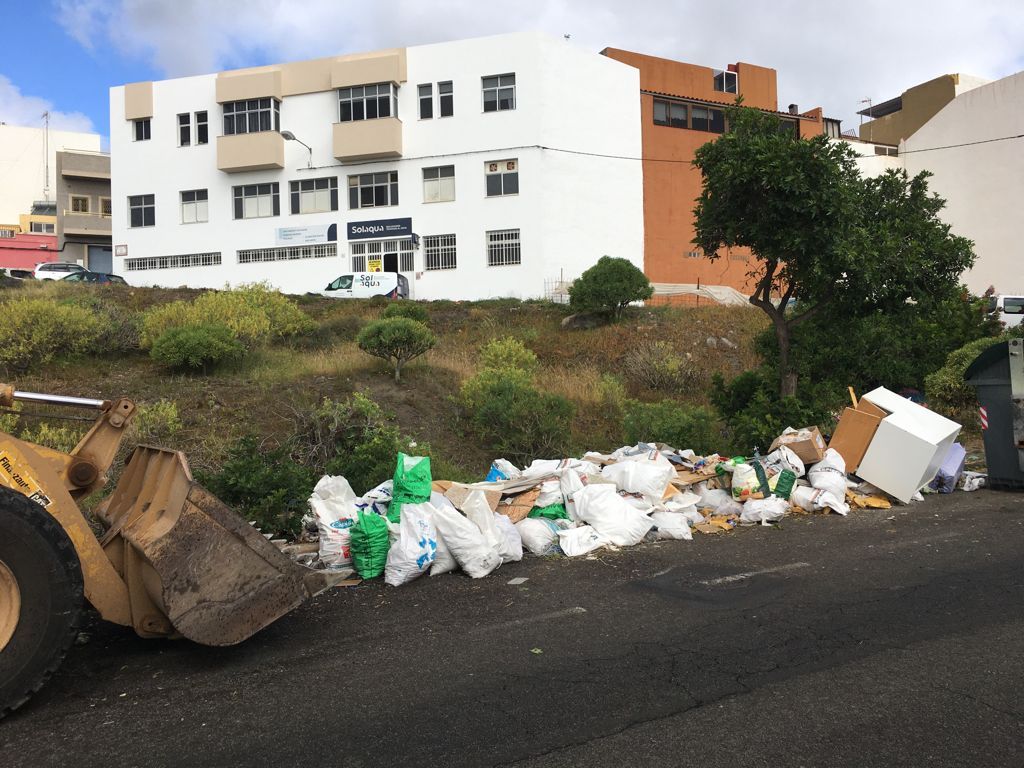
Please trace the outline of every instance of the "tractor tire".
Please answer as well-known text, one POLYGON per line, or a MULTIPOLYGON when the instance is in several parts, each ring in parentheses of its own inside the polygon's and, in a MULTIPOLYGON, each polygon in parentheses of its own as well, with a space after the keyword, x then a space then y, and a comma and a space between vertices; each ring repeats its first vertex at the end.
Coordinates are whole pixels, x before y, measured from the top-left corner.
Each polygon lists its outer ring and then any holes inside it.
POLYGON ((78 555, 63 527, 41 506, 20 493, 0 486, 0 719, 24 703, 41 688, 59 666, 67 650, 76 636, 83 605, 83 581, 78 555))

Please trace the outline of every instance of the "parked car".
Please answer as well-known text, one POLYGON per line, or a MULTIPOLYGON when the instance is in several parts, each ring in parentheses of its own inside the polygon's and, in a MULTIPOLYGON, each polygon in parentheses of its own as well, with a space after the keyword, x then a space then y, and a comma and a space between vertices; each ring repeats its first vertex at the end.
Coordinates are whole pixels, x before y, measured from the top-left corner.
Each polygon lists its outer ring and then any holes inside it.
POLYGON ((407 278, 399 273, 389 272, 359 272, 341 275, 333 281, 320 293, 324 296, 332 298, 371 298, 377 296, 408 299, 409 295, 409 286, 407 278))
POLYGON ((45 280, 51 280, 62 279, 71 273, 87 271, 80 264, 64 262, 45 262, 37 265, 35 269, 34 275, 36 279, 45 280))
POLYGON ((68 282, 79 282, 99 284, 110 284, 127 285, 126 281, 119 275, 114 274, 94 272, 86 270, 78 272, 74 272, 61 279, 68 282))
POLYGON ((1007 329, 1018 326, 1024 321, 1024 295, 1011 295, 1001 294, 990 297, 988 311, 992 313, 1000 311, 999 318, 1007 329))
POLYGON ((20 269, 14 268, 4 268, 0 270, 0 275, 10 278, 19 280, 30 279, 34 279, 35 275, 33 270, 20 269))

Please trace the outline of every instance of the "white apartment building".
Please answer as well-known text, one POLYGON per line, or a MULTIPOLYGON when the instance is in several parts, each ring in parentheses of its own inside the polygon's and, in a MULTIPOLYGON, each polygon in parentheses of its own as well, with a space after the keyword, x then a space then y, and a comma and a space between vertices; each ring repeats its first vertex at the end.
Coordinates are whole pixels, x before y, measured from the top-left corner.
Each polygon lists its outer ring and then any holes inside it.
POLYGON ((473 299, 492 297, 540 297, 556 281, 573 279, 604 255, 625 257, 643 269, 643 199, 639 76, 635 68, 534 32, 343 56, 116 87, 110 91, 114 269, 134 285, 218 287, 265 281, 290 294, 319 291, 343 273, 376 270, 397 271, 407 276, 412 298, 473 299))

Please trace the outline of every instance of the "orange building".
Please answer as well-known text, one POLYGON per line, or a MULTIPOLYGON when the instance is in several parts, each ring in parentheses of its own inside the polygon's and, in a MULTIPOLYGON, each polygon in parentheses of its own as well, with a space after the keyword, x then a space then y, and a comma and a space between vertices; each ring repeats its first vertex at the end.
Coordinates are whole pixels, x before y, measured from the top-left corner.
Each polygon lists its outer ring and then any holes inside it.
POLYGON ((640 74, 645 238, 644 270, 656 289, 670 293, 667 285, 729 286, 749 295, 752 289, 748 284, 748 251, 736 248, 712 263, 693 245, 694 231, 693 210, 701 190, 701 173, 690 164, 697 148, 726 130, 725 108, 742 95, 744 105, 778 114, 781 120, 792 124, 795 135, 809 137, 826 133, 838 138, 840 133, 839 121, 823 118, 820 107, 801 114, 795 104, 786 112, 778 112, 776 70, 740 62, 719 70, 607 47, 601 54, 638 68, 640 74))

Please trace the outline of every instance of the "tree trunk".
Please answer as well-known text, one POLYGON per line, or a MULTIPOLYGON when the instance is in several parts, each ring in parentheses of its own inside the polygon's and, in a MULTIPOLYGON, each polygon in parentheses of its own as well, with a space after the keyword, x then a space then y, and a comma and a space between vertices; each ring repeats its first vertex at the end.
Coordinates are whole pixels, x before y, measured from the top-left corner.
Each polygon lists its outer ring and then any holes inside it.
POLYGON ((798 375, 790 369, 789 363, 790 343, 790 326, 781 313, 773 318, 779 353, 779 393, 781 397, 795 396, 797 391, 798 375))
POLYGON ((396 360, 394 371, 394 379, 396 383, 400 383, 400 379, 401 371, 404 361, 400 360, 396 360))

